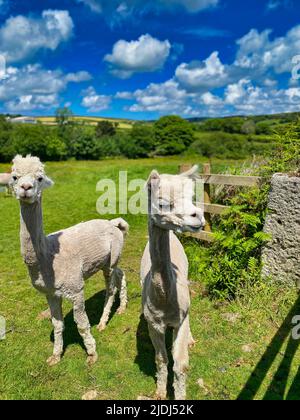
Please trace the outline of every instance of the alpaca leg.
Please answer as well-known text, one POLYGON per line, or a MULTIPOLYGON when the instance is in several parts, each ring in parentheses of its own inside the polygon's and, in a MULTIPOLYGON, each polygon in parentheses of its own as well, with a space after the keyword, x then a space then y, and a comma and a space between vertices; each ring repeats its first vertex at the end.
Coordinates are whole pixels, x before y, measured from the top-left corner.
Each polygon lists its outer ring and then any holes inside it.
POLYGON ((175 400, 186 400, 186 379, 189 362, 189 357, 188 350, 190 339, 190 333, 189 318, 187 317, 179 328, 174 330, 173 354, 174 364, 174 380, 175 400))
POLYGON ((106 327, 111 311, 115 299, 116 291, 117 293, 117 288, 115 284, 115 279, 114 270, 110 269, 112 270, 104 271, 104 275, 106 284, 106 296, 105 300, 104 309, 100 322, 97 328, 99 331, 103 331, 106 327))
POLYGON ((95 340, 92 335, 90 329, 90 325, 88 317, 86 313, 85 306, 84 293, 82 292, 76 296, 73 300, 74 319, 77 325, 78 330, 84 342, 87 351, 88 357, 87 361, 89 365, 93 364, 97 361, 98 357, 96 350, 96 344, 95 340))
POLYGON ((120 306, 117 311, 119 315, 124 313, 126 309, 128 302, 127 290, 127 286, 126 277, 122 270, 118 269, 115 270, 115 274, 117 278, 117 282, 118 288, 120 292, 120 306))
POLYGON ((168 367, 168 359, 166 346, 165 341, 165 332, 162 333, 153 328, 152 326, 148 325, 149 329, 149 334, 153 345, 155 349, 156 356, 157 376, 157 384, 156 399, 165 399, 167 394, 168 367))
POLYGON ((54 344, 53 355, 47 360, 48 366, 53 366, 59 363, 61 359, 61 356, 63 352, 63 337, 64 325, 62 307, 62 300, 59 298, 51 297, 47 297, 48 303, 50 308, 51 314, 52 323, 54 328, 54 344))

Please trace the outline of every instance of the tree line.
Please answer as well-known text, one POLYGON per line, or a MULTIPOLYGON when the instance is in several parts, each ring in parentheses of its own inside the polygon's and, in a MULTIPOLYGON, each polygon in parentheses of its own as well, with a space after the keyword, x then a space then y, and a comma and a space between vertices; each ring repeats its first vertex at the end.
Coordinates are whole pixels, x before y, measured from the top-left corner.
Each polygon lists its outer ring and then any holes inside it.
POLYGON ((0 117, 0 161, 5 162, 11 161, 12 157, 18 153, 25 155, 29 153, 37 155, 42 159, 48 161, 56 161, 69 159, 84 160, 97 160, 109 157, 117 157, 121 156, 132 159, 181 154, 201 155, 209 158, 213 157, 233 159, 242 159, 252 155, 263 155, 271 150, 273 143, 273 139, 276 128, 287 129, 286 125, 277 120, 265 119, 256 120, 252 118, 241 117, 210 119, 197 123, 193 123, 178 116, 165 116, 154 122, 138 122, 132 125, 132 129, 121 129, 118 124, 110 121, 99 121, 96 127, 74 119, 70 110, 64 108, 58 110, 56 114, 56 125, 49 126, 39 123, 35 125, 29 124, 12 124, 4 115, 0 117))

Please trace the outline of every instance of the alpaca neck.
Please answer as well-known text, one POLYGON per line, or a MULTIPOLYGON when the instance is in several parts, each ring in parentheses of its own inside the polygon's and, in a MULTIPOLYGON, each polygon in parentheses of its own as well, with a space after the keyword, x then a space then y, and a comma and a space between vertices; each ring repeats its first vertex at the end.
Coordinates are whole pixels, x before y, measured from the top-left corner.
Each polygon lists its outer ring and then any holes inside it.
POLYGON ((150 220, 149 225, 149 233, 150 249, 152 280, 154 286, 166 294, 170 288, 170 285, 172 277, 172 266, 170 252, 170 231, 162 229, 158 227, 150 220))
POLYGON ((26 263, 31 266, 39 264, 41 256, 45 255, 46 251, 46 238, 43 231, 43 222, 41 200, 40 198, 38 201, 33 204, 27 204, 21 202, 21 230, 20 234, 21 238, 21 248, 22 254, 26 263))

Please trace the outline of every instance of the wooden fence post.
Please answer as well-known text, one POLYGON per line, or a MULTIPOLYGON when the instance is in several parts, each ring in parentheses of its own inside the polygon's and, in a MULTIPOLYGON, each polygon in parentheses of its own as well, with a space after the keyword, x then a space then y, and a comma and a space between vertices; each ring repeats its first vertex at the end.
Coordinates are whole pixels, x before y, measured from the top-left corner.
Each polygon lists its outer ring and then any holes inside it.
MULTIPOLYGON (((211 204, 210 191, 210 185, 205 183, 204 186, 204 204, 211 204)), ((212 232, 211 221, 211 216, 209 213, 205 213, 205 217, 206 223, 204 230, 206 232, 212 232)), ((211 167, 210 163, 207 163, 203 165, 203 174, 206 175, 211 175, 211 167)))
POLYGON ((193 165, 189 164, 183 164, 179 166, 179 173, 181 174, 185 172, 186 172, 191 169, 193 165))

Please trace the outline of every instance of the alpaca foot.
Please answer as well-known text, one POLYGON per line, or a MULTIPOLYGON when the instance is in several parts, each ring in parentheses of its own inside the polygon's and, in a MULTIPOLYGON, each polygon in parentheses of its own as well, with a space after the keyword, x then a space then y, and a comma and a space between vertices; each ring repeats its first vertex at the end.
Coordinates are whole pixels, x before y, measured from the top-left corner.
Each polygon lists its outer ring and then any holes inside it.
POLYGON ((124 314, 126 310, 126 307, 120 306, 117 310, 117 314, 120 315, 124 314))
POLYGON ((94 355, 89 355, 87 359, 87 364, 88 366, 92 366, 97 362, 98 358, 98 354, 96 353, 92 354, 94 355))
POLYGON ((99 322, 101 323, 97 326, 97 330, 100 332, 104 331, 106 327, 106 324, 99 322))
POLYGON ((51 314, 50 309, 48 309, 42 312, 37 316, 37 320, 43 321, 44 320, 51 320, 51 314))
POLYGON ((49 367, 52 367, 60 363, 61 359, 61 356, 59 355, 53 355, 47 359, 47 363, 49 367))

